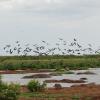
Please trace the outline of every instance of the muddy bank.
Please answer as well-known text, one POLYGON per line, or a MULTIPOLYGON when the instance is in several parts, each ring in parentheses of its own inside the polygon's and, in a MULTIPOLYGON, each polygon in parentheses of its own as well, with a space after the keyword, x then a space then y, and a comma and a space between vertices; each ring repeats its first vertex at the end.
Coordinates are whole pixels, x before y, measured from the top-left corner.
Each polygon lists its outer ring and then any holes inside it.
POLYGON ((52 77, 48 74, 33 74, 35 75, 26 76, 22 77, 25 79, 30 78, 50 78, 52 77))
POLYGON ((65 79, 61 79, 63 80, 46 80, 43 82, 50 83, 85 83, 87 81, 81 80, 83 79, 77 80, 65 79))
POLYGON ((94 83, 90 83, 89 84, 85 84, 75 85, 70 86, 72 87, 93 87, 97 85, 94 83))
POLYGON ((87 72, 78 72, 77 75, 83 75, 81 74, 90 75, 96 75, 96 73, 89 71, 85 71, 87 72))
POLYGON ((53 69, 38 69, 34 70, 29 69, 25 70, 0 70, 0 74, 19 74, 32 73, 40 73, 49 72, 53 72, 55 70, 53 69))
MULTIPOLYGON (((92 83, 90 84, 78 85, 74 87, 60 88, 61 89, 51 88, 46 89, 44 92, 40 92, 46 95, 51 94, 57 95, 56 96, 54 100, 74 100, 71 98, 77 96, 81 99, 76 99, 79 100, 100 100, 100 85, 97 85, 92 83), (60 93, 61 95, 60 97, 59 95, 60 93), (58 95, 58 98, 57 96, 58 95)), ((35 97, 31 97, 28 99, 24 97, 20 97, 19 100, 48 100, 48 98, 35 97)), ((24 92, 28 93, 29 93, 29 92, 26 86, 23 86, 21 89, 21 93, 26 93, 24 92)))

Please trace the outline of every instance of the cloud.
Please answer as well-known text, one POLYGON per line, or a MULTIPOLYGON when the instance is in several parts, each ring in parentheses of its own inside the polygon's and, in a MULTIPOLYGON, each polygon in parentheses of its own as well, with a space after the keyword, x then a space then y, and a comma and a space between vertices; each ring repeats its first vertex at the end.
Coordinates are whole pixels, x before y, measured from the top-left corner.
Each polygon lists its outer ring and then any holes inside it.
MULTIPOLYGON (((38 23, 42 21, 42 23, 44 22, 49 23, 50 27, 52 26, 57 27, 55 26, 63 27, 67 27, 71 28, 75 27, 79 27, 80 23, 85 19, 92 19, 90 18, 94 16, 98 16, 100 15, 99 10, 100 12, 100 1, 98 0, 81 0, 0 0, 0 4, 1 16, 6 10, 7 12, 7 16, 10 15, 12 16, 13 14, 15 15, 15 19, 14 20, 18 19, 23 20, 24 20, 23 23, 26 19, 27 23, 30 20, 35 21, 39 22, 38 23), (11 11, 13 12, 8 12, 8 10, 11 11), (17 17, 20 16, 19 18, 17 17)), ((11 16, 11 19, 13 20, 11 16)), ((9 19, 4 19, 7 20, 9 19)))
MULTIPOLYGON (((4 33, 1 36, 5 37, 6 33, 11 34, 12 38, 13 37, 15 36, 14 40, 16 37, 17 36, 22 39, 23 35, 26 40, 29 35, 29 34, 26 33, 30 33, 30 38, 33 38, 29 40, 33 40, 34 35, 35 35, 35 37, 37 33, 37 38, 41 33, 42 38, 43 37, 45 36, 47 39, 48 34, 50 34, 55 35, 52 33, 60 33, 58 32, 64 33, 65 37, 67 32, 68 33, 79 32, 81 33, 81 37, 85 39, 87 34, 86 31, 90 32, 90 34, 89 35, 96 31, 100 32, 99 30, 100 22, 100 0, 0 0, 0 28, 1 26, 0 34, 4 33), (97 26, 95 25, 99 26, 97 28, 93 28, 97 26), (23 34, 22 35, 22 36, 19 35, 23 34), (25 33, 26 37, 24 35, 25 33), (20 31, 21 29, 21 33, 20 31), (36 34, 34 34, 35 32, 36 34)), ((94 33, 93 37, 94 39, 94 35, 95 35, 94 33)))
POLYGON ((75 18, 73 19, 78 19, 79 21, 80 17, 82 19, 96 15, 100 15, 99 10, 100 12, 100 1, 98 0, 0 0, 0 9, 1 13, 3 11, 12 11, 14 13, 23 13, 27 15, 32 15, 36 14, 41 16, 45 16, 53 18, 55 18, 56 21, 56 18, 64 18, 71 19, 75 18))
POLYGON ((81 19, 89 17, 100 14, 99 12, 100 10, 100 1, 98 0, 0 0, 0 7, 1 11, 3 10, 7 11, 10 10, 8 11, 19 12, 29 14, 39 14, 41 16, 47 16, 51 17, 55 18, 53 17, 58 17, 58 18, 62 16, 67 17, 65 18, 70 18, 74 19, 78 18, 78 19, 82 18, 81 19))
POLYGON ((58 7, 59 9, 59 7, 62 8, 71 8, 78 7, 76 8, 81 7, 99 7, 100 3, 100 1, 98 0, 94 1, 96 0, 80 0, 82 1, 78 0, 0 0, 0 3, 1 7, 7 8, 8 6, 8 9, 11 5, 13 10, 13 8, 17 8, 18 9, 20 7, 24 8, 28 8, 28 7, 32 9, 32 8, 36 9, 34 8, 47 8, 52 9, 53 6, 53 9, 58 7))
POLYGON ((90 12, 94 13, 92 12, 98 12, 98 9, 100 9, 100 1, 98 0, 0 0, 0 9, 3 10, 9 10, 18 11, 16 10, 20 11, 29 12, 27 11, 35 13, 37 12, 39 13, 43 12, 41 13, 53 13, 53 15, 56 11, 56 13, 60 13, 61 15, 61 13, 65 14, 63 13, 74 14, 72 15, 76 14, 80 14, 84 13, 88 14, 88 11, 90 14, 90 12))

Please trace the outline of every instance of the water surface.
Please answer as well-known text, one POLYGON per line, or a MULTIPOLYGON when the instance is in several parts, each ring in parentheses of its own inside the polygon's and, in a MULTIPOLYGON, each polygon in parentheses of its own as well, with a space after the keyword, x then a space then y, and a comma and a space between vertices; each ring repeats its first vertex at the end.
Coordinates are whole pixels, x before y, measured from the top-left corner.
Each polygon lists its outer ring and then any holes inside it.
MULTIPOLYGON (((80 70, 72 71, 76 74, 64 74, 61 76, 53 76, 50 78, 34 78, 36 80, 37 80, 42 83, 43 81, 53 79, 59 80, 64 79, 68 79, 77 80, 81 78, 87 78, 87 82, 85 83, 93 83, 100 84, 100 68, 93 68, 95 69, 84 70, 80 70), (92 75, 87 75, 83 74, 81 75, 77 75, 78 72, 87 72, 85 71, 90 71, 94 73, 97 73, 92 75)), ((29 81, 33 79, 32 77, 32 79, 23 79, 24 76, 33 75, 34 74, 38 74, 36 73, 29 73, 25 74, 3 74, 2 76, 2 80, 7 83, 9 83, 7 84, 14 82, 12 83, 17 83, 21 85, 27 85, 29 81)), ((58 83, 60 84, 64 87, 69 87, 76 84, 80 84, 78 83, 58 83)), ((47 87, 53 87, 55 83, 49 83, 48 82, 47 87)), ((44 74, 50 74, 48 73, 41 73, 44 74)))

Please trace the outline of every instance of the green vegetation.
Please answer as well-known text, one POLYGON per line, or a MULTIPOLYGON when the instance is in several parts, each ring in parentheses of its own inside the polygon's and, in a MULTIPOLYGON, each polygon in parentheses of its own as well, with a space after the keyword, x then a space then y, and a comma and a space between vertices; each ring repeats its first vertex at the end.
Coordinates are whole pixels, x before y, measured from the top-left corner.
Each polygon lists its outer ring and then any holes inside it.
POLYGON ((37 92, 33 93, 23 93, 19 96, 22 97, 29 99, 33 98, 37 100, 60 100, 61 97, 61 100, 95 100, 93 99, 91 98, 93 97, 89 97, 87 96, 85 97, 81 95, 75 95, 67 96, 66 94, 62 93, 58 94, 60 93, 55 94, 49 93, 44 93, 37 92), (85 99, 82 99, 83 98, 85 99))
POLYGON ((56 94, 52 93, 46 93, 37 92, 33 93, 23 93, 19 96, 22 97, 29 99, 33 98, 37 100, 60 100, 61 97, 61 100, 93 100, 92 97, 88 97, 88 96, 85 97, 81 95, 76 94, 74 95, 69 95, 69 96, 64 93, 56 93, 58 94, 54 93, 56 94), (85 99, 82 99, 83 98, 85 99))
POLYGON ((44 100, 56 100, 63 97, 63 99, 64 100, 64 99, 67 100, 67 98, 66 94, 60 93, 60 94, 46 93, 34 92, 36 93, 23 93, 19 96, 27 98, 32 98, 44 100))
POLYGON ((72 69, 86 69, 90 67, 92 68, 96 67, 100 67, 100 56, 98 55, 92 55, 76 56, 71 55, 69 56, 60 56, 56 55, 54 56, 6 56, 0 57, 0 70, 10 70, 25 69, 67 69, 65 68, 72 69))
POLYGON ((69 74, 74 74, 74 72, 70 71, 69 68, 62 69, 58 67, 58 69, 57 67, 54 71, 56 72, 52 73, 53 76, 53 74, 56 75, 69 74))
POLYGON ((44 91, 46 87, 46 83, 41 84, 37 81, 35 80, 31 80, 28 84, 27 86, 30 91, 33 92, 37 92, 44 91))
POLYGON ((72 100, 80 100, 80 95, 74 95, 70 98, 72 98, 72 100))
POLYGON ((0 100, 17 100, 20 93, 20 85, 16 84, 13 84, 13 83, 9 85, 5 83, 2 82, 0 77, 0 100))

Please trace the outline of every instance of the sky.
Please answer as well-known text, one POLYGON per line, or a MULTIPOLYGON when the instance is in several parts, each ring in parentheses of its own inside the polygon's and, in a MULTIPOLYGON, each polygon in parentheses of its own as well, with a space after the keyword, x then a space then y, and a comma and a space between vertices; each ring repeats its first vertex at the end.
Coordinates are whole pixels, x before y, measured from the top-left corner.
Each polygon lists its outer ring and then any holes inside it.
POLYGON ((85 43, 90 43, 99 46, 100 44, 100 0, 0 0, 0 45, 6 44, 8 43, 12 43, 18 40, 22 42, 34 43, 37 43, 41 41, 41 40, 45 40, 52 43, 57 41, 57 40, 59 37, 64 39, 68 41, 72 40, 73 38, 77 38, 80 42, 85 43))

